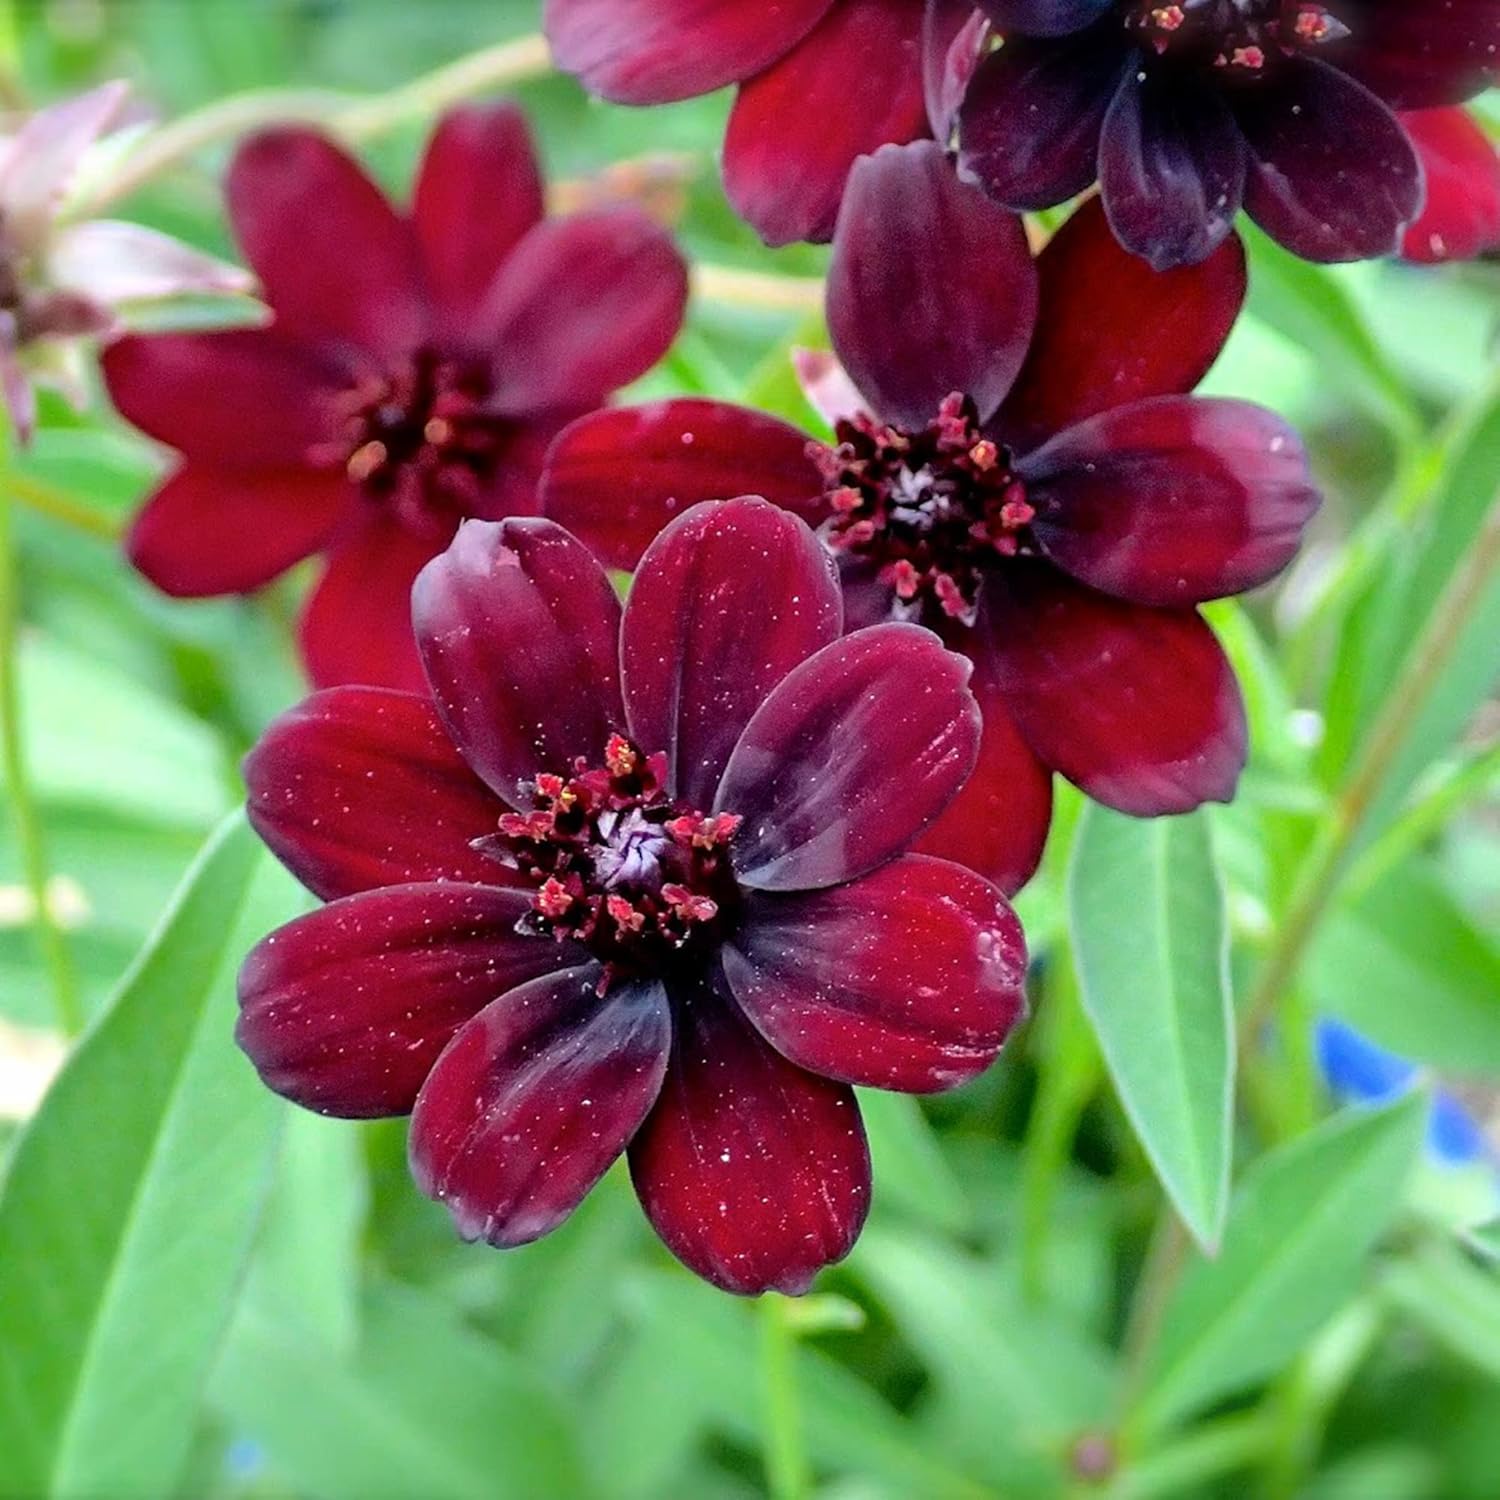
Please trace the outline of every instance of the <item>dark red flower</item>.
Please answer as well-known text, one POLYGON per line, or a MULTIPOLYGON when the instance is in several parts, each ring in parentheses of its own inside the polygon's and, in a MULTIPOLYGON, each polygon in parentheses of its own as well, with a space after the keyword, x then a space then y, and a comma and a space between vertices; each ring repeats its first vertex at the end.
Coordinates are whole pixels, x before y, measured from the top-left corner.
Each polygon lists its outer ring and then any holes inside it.
POLYGON ((461 108, 440 122, 425 154, 410 217, 398 213, 353 160, 317 133, 292 127, 262 133, 239 148, 227 180, 228 215, 275 318, 266 328, 123 338, 106 351, 103 371, 122 414, 182 457, 136 520, 127 543, 132 561, 155 585, 176 596, 197 597, 253 590, 316 551, 328 560, 303 617, 301 639, 310 674, 318 686, 357 681, 418 688, 423 684, 409 628, 409 595, 417 570, 449 543, 461 519, 536 513, 535 481, 548 438, 659 360, 679 329, 686 298, 686 268, 667 235, 637 211, 622 207, 545 220, 542 185, 524 119, 513 105, 461 108))
POLYGON ((247 761, 250 819, 276 854, 328 905, 265 938, 242 968, 239 1039, 270 1087, 307 1107, 343 1116, 413 1115, 409 1155, 419 1185, 448 1206, 462 1234, 507 1246, 537 1238, 561 1221, 623 1150, 648 1216, 670 1248, 698 1273, 733 1292, 798 1291, 853 1244, 868 1208, 869 1164, 852 1084, 918 1092, 952 1087, 986 1068, 1023 1010, 1024 938, 1002 894, 962 866, 904 852, 950 801, 975 763, 981 727, 966 662, 916 625, 889 623, 844 636, 840 592, 829 557, 804 523, 759 499, 696 508, 663 531, 642 562, 623 613, 604 571, 581 543, 549 521, 468 522, 414 587, 415 632, 435 698, 351 687, 319 693, 275 724, 247 761))
POLYGON ((1500 153, 1480 125, 1461 108, 1438 108, 1405 114, 1401 120, 1423 163, 1428 193, 1422 213, 1406 232, 1401 249, 1402 259, 1423 263, 1470 259, 1500 248, 1500 153))
POLYGON ((858 157, 886 143, 911 141, 928 132, 923 56, 929 56, 933 109, 952 109, 945 97, 962 79, 944 76, 950 46, 972 17, 970 0, 783 0, 775 5, 743 0, 547 0, 544 26, 558 64, 597 95, 624 104, 662 104, 740 85, 723 148, 725 188, 736 211, 771 245, 830 238, 847 174, 858 157))
POLYGON ((1422 204, 1422 172, 1415 152, 1393 111, 1454 103, 1473 96, 1500 77, 1500 0, 980 0, 1006 42, 979 66, 960 113, 960 162, 1002 204, 1017 211, 1059 204, 1099 181, 1108 217, 1121 243, 1159 268, 1200 262, 1223 243, 1242 204, 1267 233, 1296 254, 1315 261, 1343 261, 1392 254, 1422 204))
POLYGON ((1012 892, 1035 870, 1050 819, 1052 769, 1100 801, 1134 814, 1176 813, 1232 794, 1247 751, 1244 712, 1230 666, 1194 605, 1264 583, 1287 563, 1318 500, 1298 437, 1275 415, 1249 403, 1186 396, 1219 355, 1246 291, 1243 248, 1233 239, 1200 266, 1158 274, 1116 246, 1096 202, 1083 206, 1033 264, 1020 222, 957 177, 935 143, 881 150, 853 172, 839 225, 828 289, 829 330, 864 410, 840 415, 833 449, 768 416, 717 403, 683 400, 597 414, 570 426, 552 447, 543 481, 544 508, 618 566, 629 567, 674 509, 717 495, 756 492, 808 519, 839 554, 850 622, 896 616, 926 620, 972 659, 986 727, 979 771, 920 848, 966 862, 1012 892))

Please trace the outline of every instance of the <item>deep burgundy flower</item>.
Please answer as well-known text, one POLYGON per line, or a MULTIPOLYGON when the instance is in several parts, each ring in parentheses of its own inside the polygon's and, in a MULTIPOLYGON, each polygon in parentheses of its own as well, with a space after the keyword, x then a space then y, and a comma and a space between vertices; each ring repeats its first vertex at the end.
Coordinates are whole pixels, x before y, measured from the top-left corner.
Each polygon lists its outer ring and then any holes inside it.
POLYGON ((739 84, 723 150, 725 188, 736 211, 771 245, 831 237, 846 176, 857 157, 887 143, 915 140, 929 129, 923 89, 925 51, 931 107, 947 113, 946 93, 961 82, 944 74, 951 46, 972 20, 971 0, 782 0, 774 5, 744 0, 546 0, 545 27, 557 64, 605 99, 627 104, 664 104, 739 84))
POLYGON ((1264 583, 1286 564, 1317 501, 1298 437, 1274 414, 1244 402, 1187 397, 1226 341, 1246 291, 1243 248, 1233 239, 1200 266, 1158 274, 1116 246, 1096 202, 1079 210, 1033 264, 1020 222, 957 177, 935 143, 885 148, 853 172, 838 229, 828 289, 829 330, 864 410, 840 416, 833 449, 766 415, 708 401, 672 401, 584 418, 559 436, 543 478, 544 508, 616 565, 628 567, 675 508, 716 495, 756 492, 808 519, 839 554, 850 622, 896 615, 928 621, 971 658, 986 727, 979 771, 920 848, 961 860, 1013 892, 1036 868, 1049 823, 1053 769, 1102 802, 1138 815, 1173 813, 1232 795, 1247 750, 1244 713, 1231 668, 1194 605, 1264 583))
POLYGON ((316 685, 356 681, 419 688, 422 682, 409 627, 409 590, 420 567, 449 543, 461 518, 534 514, 539 460, 551 435, 658 361, 679 329, 686 298, 686 268, 664 231, 625 206, 545 220, 542 184, 522 113, 505 104, 459 109, 441 120, 426 151, 410 217, 397 212, 355 162, 317 133, 292 127, 258 134, 239 149, 227 182, 228 215, 274 315, 269 327, 122 339, 107 350, 103 370, 123 415, 180 453, 180 462, 135 521, 128 544, 131 560, 155 585, 176 596, 197 597, 253 590, 316 551, 328 560, 301 622, 302 649, 316 685))
POLYGON ((549 521, 468 522, 414 588, 415 631, 436 701, 382 689, 342 688, 315 695, 275 724, 247 761, 250 818, 270 847, 328 905, 272 934, 249 955, 241 975, 239 1039, 270 1087, 305 1106, 340 1116, 413 1115, 410 1158, 419 1185, 447 1205, 463 1235, 509 1246, 539 1237, 562 1220, 624 1149, 645 1211, 669 1247, 699 1274, 732 1291, 799 1290, 854 1243, 868 1207, 869 1163, 852 1084, 918 1092, 955 1086, 988 1066, 1023 1009, 1024 938, 1001 893, 961 866, 904 852, 956 793, 975 763, 981 726, 966 664, 921 627, 889 623, 843 636, 841 594, 828 556, 804 523, 761 500, 695 508, 661 533, 642 562, 623 613, 604 571, 581 543, 549 521))
POLYGON ((1006 42, 979 66, 959 116, 962 166, 1004 205, 1018 211, 1061 203, 1099 181, 1109 219, 1121 243, 1159 268, 1200 262, 1225 240, 1241 204, 1273 238, 1307 260, 1340 261, 1392 254, 1422 204, 1422 172, 1416 154, 1393 111, 1457 103, 1500 78, 1500 0, 980 0, 1006 42))
POLYGON ((1403 123, 1423 162, 1428 194, 1421 214, 1406 232, 1401 249, 1402 259, 1423 263, 1470 259, 1500 248, 1500 152, 1480 126, 1464 109, 1440 108, 1404 114, 1403 123))

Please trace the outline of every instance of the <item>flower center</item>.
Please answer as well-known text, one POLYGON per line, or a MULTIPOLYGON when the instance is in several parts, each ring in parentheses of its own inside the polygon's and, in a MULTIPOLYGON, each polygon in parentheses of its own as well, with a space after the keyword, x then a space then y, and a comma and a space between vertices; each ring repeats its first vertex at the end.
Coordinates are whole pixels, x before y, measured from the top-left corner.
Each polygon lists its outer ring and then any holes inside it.
POLYGON ((895 589, 898 615, 915 616, 931 601, 949 616, 972 624, 983 574, 999 560, 1030 549, 1028 528, 1035 514, 1007 451, 982 434, 973 402, 955 393, 944 400, 934 423, 917 432, 903 432, 862 414, 836 425, 837 446, 811 450, 822 470, 832 515, 822 531, 832 548, 878 564, 880 580, 895 589))
POLYGON ((341 396, 338 410, 339 436, 331 446, 350 479, 370 499, 389 505, 408 528, 446 539, 459 519, 474 514, 513 426, 488 408, 492 377, 485 361, 453 357, 425 348, 395 374, 369 376, 341 396))
POLYGON ((584 944, 606 965, 601 991, 619 974, 656 974, 701 954, 723 936, 737 905, 737 887, 724 852, 743 820, 732 813, 706 815, 666 798, 662 785, 666 757, 644 754, 621 734, 610 737, 600 768, 578 760, 570 777, 548 773, 536 778, 533 811, 503 814, 498 833, 476 841, 476 847, 514 869, 536 888, 531 908, 516 930, 584 944))
POLYGON ((1127 25, 1136 30, 1159 55, 1173 54, 1229 70, 1238 77, 1259 77, 1276 59, 1349 36, 1349 29, 1317 0, 1164 0, 1128 0, 1127 25))

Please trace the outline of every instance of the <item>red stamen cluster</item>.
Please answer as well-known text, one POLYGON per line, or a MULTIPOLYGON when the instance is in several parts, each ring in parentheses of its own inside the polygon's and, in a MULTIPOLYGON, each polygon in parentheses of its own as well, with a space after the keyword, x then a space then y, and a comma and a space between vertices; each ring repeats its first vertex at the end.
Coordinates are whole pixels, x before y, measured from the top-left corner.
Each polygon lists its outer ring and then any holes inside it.
POLYGON ((488 409, 491 379, 484 362, 454 359, 430 350, 420 350, 406 368, 392 375, 366 377, 340 398, 338 414, 340 436, 332 446, 350 479, 371 499, 391 504, 408 527, 446 539, 457 519, 473 514, 492 475, 511 425, 488 409))
POLYGON ((1035 514, 1005 450, 982 434, 973 403, 956 393, 943 400, 936 421, 918 433, 903 432, 862 414, 837 424, 837 446, 811 450, 824 475, 826 495, 833 513, 823 532, 832 547, 880 564, 880 579, 894 587, 901 613, 916 616, 928 601, 935 601, 946 615, 972 624, 983 572, 998 559, 1015 555, 1027 548, 1027 529, 1035 514))
POLYGON ((668 800, 664 791, 665 755, 643 755, 624 735, 610 736, 601 768, 579 760, 571 777, 549 774, 536 778, 534 810, 501 816, 498 834, 476 841, 476 846, 514 868, 538 889, 519 930, 584 944, 606 963, 605 986, 618 974, 657 973, 721 929, 731 913, 737 888, 723 852, 743 820, 732 813, 706 815, 668 800))
POLYGON ((1128 23, 1142 32, 1159 55, 1177 50, 1249 77, 1259 76, 1273 58, 1337 40, 1350 34, 1348 28, 1317 0, 1165 0, 1131 0, 1128 23))

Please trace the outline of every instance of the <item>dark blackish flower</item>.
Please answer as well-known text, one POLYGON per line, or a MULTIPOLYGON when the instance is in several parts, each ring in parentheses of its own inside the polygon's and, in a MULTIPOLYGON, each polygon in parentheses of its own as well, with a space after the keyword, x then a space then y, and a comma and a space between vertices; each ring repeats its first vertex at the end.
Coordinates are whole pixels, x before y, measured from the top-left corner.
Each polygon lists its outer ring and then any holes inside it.
POLYGON ((270 1087, 313 1110, 350 1117, 413 1114, 409 1156, 418 1184, 448 1206, 462 1234, 504 1246, 536 1239, 564 1219, 623 1150, 647 1214, 671 1250, 701 1275, 734 1292, 797 1291, 852 1246, 868 1209, 869 1165, 853 1084, 917 1092, 953 1087, 987 1068, 1023 1009, 1024 938, 1002 894, 964 867, 905 852, 952 799, 975 763, 981 729, 966 662, 916 625, 889 623, 844 636, 840 590, 828 555, 804 523, 763 501, 743 498, 680 516, 643 558, 623 613, 605 572, 581 543, 549 521, 468 522, 414 587, 415 631, 435 699, 366 687, 320 692, 277 722, 246 762, 250 818, 269 846, 328 905, 265 938, 242 968, 239 1039, 270 1087))
POLYGON ((552 434, 657 362, 677 334, 686 301, 686 268, 666 233, 633 208, 618 207, 547 220, 539 173, 522 113, 505 105, 459 109, 440 122, 426 151, 409 217, 398 213, 353 160, 317 133, 292 127, 262 133, 240 148, 226 183, 230 218, 274 316, 268 327, 121 339, 106 352, 104 367, 111 394, 127 418, 180 453, 179 464, 137 518, 127 543, 132 562, 161 589, 182 598, 252 591, 314 552, 328 559, 302 619, 301 645, 315 685, 366 682, 419 689, 423 683, 409 627, 410 588, 419 569, 449 543, 462 519, 534 514, 539 461, 552 434))
POLYGON ((957 177, 936 144, 919 143, 864 159, 850 177, 828 285, 829 330, 853 385, 834 367, 816 370, 815 392, 838 425, 832 447, 764 414, 695 399, 599 413, 567 428, 549 454, 543 485, 544 508, 616 566, 629 567, 675 509, 715 496, 756 492, 806 518, 838 554, 851 624, 891 617, 925 621, 972 659, 986 726, 979 770, 920 848, 964 862, 1012 892, 1033 873, 1048 829, 1054 769, 1101 802, 1137 815, 1173 813, 1232 796, 1247 751, 1244 711, 1230 666, 1195 605, 1261 585, 1286 565, 1318 500, 1298 437, 1274 414, 1246 402, 1188 397, 1227 339, 1245 294, 1244 251, 1233 239, 1200 266, 1158 274, 1115 244, 1096 202, 1081 208, 1033 263, 1020 222, 957 177))
POLYGON ((928 111, 924 103, 924 52, 933 77, 928 80, 932 107, 950 113, 942 99, 958 78, 942 82, 949 48, 971 20, 970 0, 786 0, 773 4, 718 0, 547 0, 544 26, 559 66, 576 75, 591 92, 621 104, 660 104, 739 85, 722 153, 725 188, 736 211, 771 245, 830 238, 848 172, 857 158, 886 143, 910 141, 928 133, 928 111))
POLYGON ((1278 242, 1311 261, 1344 261, 1392 254, 1423 203, 1422 167, 1394 111, 1452 104, 1473 96, 1500 77, 1500 0, 985 0, 980 3, 1006 42, 977 69, 960 114, 961 166, 1002 204, 1017 211, 1059 204, 1099 182, 1109 220, 1121 243, 1159 268, 1200 262, 1223 243, 1241 206, 1278 242))
POLYGON ((1468 260, 1500 249, 1500 151, 1470 114, 1459 108, 1438 108, 1405 114, 1401 119, 1423 162, 1428 194, 1420 217, 1407 229, 1401 248, 1402 259, 1422 263, 1468 260))

